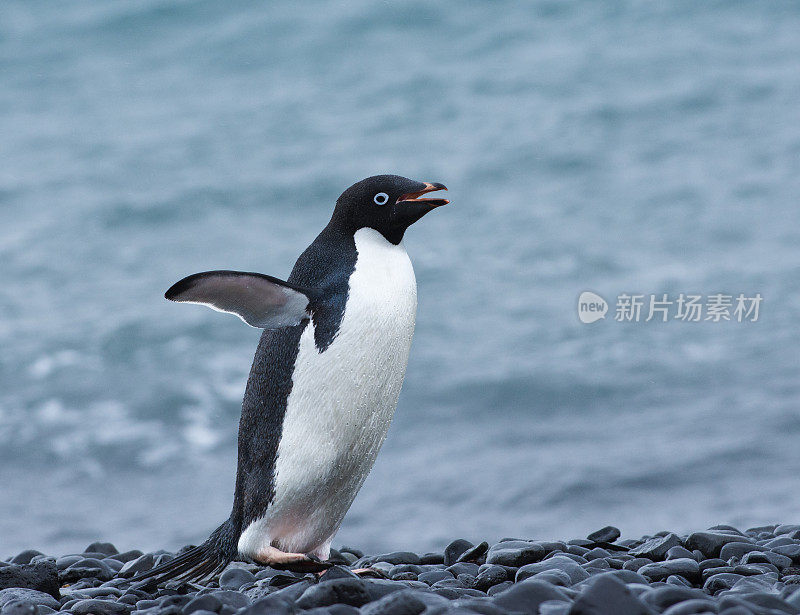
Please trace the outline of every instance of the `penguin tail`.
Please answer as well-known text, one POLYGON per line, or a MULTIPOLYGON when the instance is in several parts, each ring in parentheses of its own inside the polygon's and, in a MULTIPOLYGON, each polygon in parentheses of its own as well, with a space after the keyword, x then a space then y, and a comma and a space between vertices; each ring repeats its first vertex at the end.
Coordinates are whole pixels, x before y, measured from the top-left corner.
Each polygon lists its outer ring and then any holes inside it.
POLYGON ((129 581, 134 587, 145 588, 150 587, 154 588, 169 581, 198 582, 216 574, 225 568, 238 554, 236 533, 229 519, 215 530, 207 540, 200 545, 192 548, 181 554, 171 560, 133 577, 129 581))

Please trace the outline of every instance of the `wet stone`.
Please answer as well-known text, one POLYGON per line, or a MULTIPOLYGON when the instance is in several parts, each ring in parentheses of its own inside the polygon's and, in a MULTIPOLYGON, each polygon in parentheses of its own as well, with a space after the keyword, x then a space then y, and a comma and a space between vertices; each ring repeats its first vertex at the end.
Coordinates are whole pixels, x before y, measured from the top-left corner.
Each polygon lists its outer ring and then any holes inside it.
MULTIPOLYGON (((319 578, 320 581, 326 581, 341 578, 359 578, 355 574, 345 567, 337 565, 327 569, 319 578)), ((407 567, 411 565, 402 565, 398 566, 394 566, 392 570, 401 567, 407 567)), ((392 575, 390 570, 390 577, 392 575)))
POLYGON ((5 606, 8 602, 17 601, 29 602, 34 604, 47 606, 56 610, 59 610, 61 606, 59 601, 49 594, 32 589, 22 588, 7 588, 0 590, 0 606, 5 606))
POLYGON ((748 553, 741 559, 741 563, 745 564, 756 563, 767 563, 772 565, 779 569, 783 569, 791 566, 792 562, 791 558, 775 553, 769 551, 765 552, 754 551, 748 553))
POLYGON ((238 591, 226 590, 219 590, 207 594, 217 598, 221 602, 223 606, 229 606, 235 609, 238 609, 247 606, 251 603, 251 599, 246 595, 238 591))
POLYGON ((589 574, 578 564, 568 557, 562 555, 558 555, 537 563, 529 564, 520 568, 517 573, 516 578, 517 582, 522 581, 540 572, 556 569, 565 572, 570 578, 571 584, 579 582, 589 577, 589 574))
POLYGON ((625 570, 638 571, 638 569, 645 565, 653 563, 653 560, 646 558, 635 558, 624 563, 623 568, 625 570))
POLYGON ((782 545, 771 548, 773 552, 786 557, 790 558, 794 564, 800 564, 800 544, 790 544, 786 545, 782 545))
POLYGON ((373 560, 377 562, 385 562, 391 564, 419 564, 419 557, 416 553, 401 551, 378 555, 373 560))
POLYGON ((717 606, 712 600, 704 598, 697 598, 686 600, 672 605, 663 612, 663 615, 698 615, 717 612, 717 606))
POLYGON ((486 591, 491 587, 507 580, 508 576, 505 568, 497 565, 486 564, 480 567, 478 574, 476 577, 475 588, 481 591, 486 591))
POLYGON ((517 583, 505 590, 497 594, 493 598, 494 605, 507 610, 534 615, 538 613, 539 604, 547 600, 555 600, 570 601, 568 596, 564 592, 549 584, 541 581, 532 580, 521 583, 517 583))
POLYGON ((509 580, 510 581, 505 581, 495 585, 489 588, 486 592, 488 596, 493 596, 502 592, 503 592, 514 585, 514 582, 509 580))
POLYGON ((667 551, 665 559, 669 560, 672 559, 687 558, 696 559, 693 552, 681 546, 674 546, 667 551))
POLYGON ((672 547, 679 546, 683 546, 679 537, 672 533, 670 533, 665 536, 657 536, 646 541, 639 546, 629 550, 627 554, 637 557, 644 557, 656 561, 665 559, 667 553, 672 547))
POLYGON ((15 587, 32 589, 49 594, 54 597, 59 597, 59 583, 57 566, 53 561, 41 560, 33 563, 8 565, 0 568, 0 590, 15 587))
POLYGON ((457 562, 460 557, 466 552, 474 547, 472 543, 464 539, 457 539, 448 544, 444 552, 443 562, 447 567, 457 562))
POLYGON ((237 590, 243 585, 255 582, 256 576, 247 570, 240 568, 229 568, 220 575, 219 585, 221 589, 237 590))
POLYGON ((360 611, 362 615, 417 615, 426 609, 426 604, 417 596, 417 592, 409 589, 391 593, 376 601, 372 602, 365 606, 360 611))
POLYGON ((125 615, 131 611, 130 605, 122 604, 108 600, 92 599, 79 601, 70 608, 71 612, 76 615, 125 615))
POLYGON ((449 571, 445 570, 440 570, 438 571, 431 571, 422 573, 418 575, 418 580, 426 583, 430 585, 442 580, 447 579, 454 579, 454 576, 449 571))
POLYGON ((692 550, 697 549, 706 557, 719 557, 721 549, 725 544, 732 542, 739 542, 746 541, 746 538, 739 535, 716 532, 696 532, 688 536, 685 547, 692 550))
POLYGON ((21 601, 10 601, 0 608, 0 615, 37 615, 39 611, 39 608, 47 608, 45 607, 37 607, 36 605, 29 602, 21 601))
POLYGON ((420 556, 420 565, 427 565, 444 564, 444 555, 440 553, 429 552, 431 553, 426 553, 420 556))
POLYGON ((604 559, 600 559, 598 558, 587 563, 580 565, 591 574, 596 574, 597 571, 602 570, 610 570, 611 568, 610 564, 604 559))
POLYGON ((570 609, 569 615, 650 615, 650 611, 639 598, 634 595, 620 580, 607 575, 603 575, 580 595, 570 609))
POLYGON ((765 551, 765 548, 752 543, 742 542, 731 542, 722 546, 720 551, 719 558, 728 561, 733 557, 740 559, 746 554, 753 551, 765 551))
POLYGON ((706 592, 713 595, 723 590, 731 589, 737 581, 745 577, 732 573, 720 573, 710 576, 705 582, 703 588, 706 592))
POLYGON ((691 581, 700 579, 699 563, 693 559, 685 558, 672 559, 662 562, 657 562, 643 566, 636 572, 646 578, 651 582, 664 580, 671 575, 680 575, 691 581))
POLYGON ((191 599, 183 607, 181 611, 183 615, 189 615, 197 611, 207 611, 218 612, 222 605, 219 599, 214 596, 209 594, 205 594, 191 599))
POLYGON ((561 570, 553 569, 538 573, 529 579, 543 581, 556 586, 568 587, 572 585, 572 578, 565 572, 561 570))
POLYGON ((611 526, 607 526, 592 533, 587 536, 587 539, 593 542, 601 542, 612 543, 622 536, 618 528, 611 526))
POLYGON ((478 575, 479 567, 476 563, 459 562, 445 569, 456 577, 460 574, 465 574, 478 575))
POLYGON ((15 556, 10 560, 10 563, 15 564, 29 564, 34 557, 40 556, 44 554, 37 550, 32 549, 28 549, 21 552, 15 556))
POLYGON ((595 547, 582 556, 587 560, 590 561, 597 559, 612 557, 610 553, 604 549, 599 547, 595 547))
POLYGON ((84 553, 94 553, 92 554, 101 553, 107 555, 115 555, 119 553, 117 549, 112 543, 104 542, 94 542, 87 547, 84 551, 84 553))
POLYGON ((488 542, 484 541, 473 547, 468 549, 458 557, 457 562, 475 562, 482 559, 487 552, 489 548, 488 542))
POLYGON ((486 563, 500 565, 515 567, 520 567, 532 563, 540 561, 545 555, 544 549, 539 545, 524 541, 508 541, 493 545, 489 550, 486 559, 486 563))

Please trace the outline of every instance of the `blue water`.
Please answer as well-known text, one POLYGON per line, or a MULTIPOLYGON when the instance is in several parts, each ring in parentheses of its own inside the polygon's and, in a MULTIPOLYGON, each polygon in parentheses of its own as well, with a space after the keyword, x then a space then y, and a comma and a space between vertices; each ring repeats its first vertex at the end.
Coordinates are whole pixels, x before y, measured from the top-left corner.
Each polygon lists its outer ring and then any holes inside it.
POLYGON ((296 257, 325 224, 338 193, 360 178, 384 171, 448 184, 452 205, 421 220, 406 236, 419 284, 418 326, 400 405, 384 450, 333 544, 352 543, 369 551, 441 549, 451 538, 577 537, 611 522, 628 538, 663 529, 683 531, 725 522, 744 526, 797 519, 800 502, 800 327, 800 5, 793 2, 508 1, 236 3, 168 1, 55 3, 21 0, 0 5, 0 555, 30 547, 63 554, 102 538, 122 548, 171 548, 200 540, 226 517, 231 506, 238 408, 259 332, 228 316, 164 301, 161 293, 180 277, 206 269, 229 268, 287 275, 296 257), (615 322, 614 298, 623 292, 763 295, 758 322, 615 322), (588 288, 612 302, 607 318, 589 326, 577 320, 576 297, 588 288))

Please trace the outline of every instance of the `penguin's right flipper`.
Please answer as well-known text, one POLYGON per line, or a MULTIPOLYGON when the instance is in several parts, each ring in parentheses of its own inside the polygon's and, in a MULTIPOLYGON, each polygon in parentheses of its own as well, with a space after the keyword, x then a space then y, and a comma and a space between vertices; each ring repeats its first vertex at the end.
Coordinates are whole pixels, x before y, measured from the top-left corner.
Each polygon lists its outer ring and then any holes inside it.
POLYGON ((187 277, 174 284, 165 294, 165 298, 172 301, 201 304, 222 312, 234 314, 251 326, 264 329, 274 329, 296 325, 310 317, 309 304, 318 294, 317 290, 300 287, 264 274, 222 270, 198 273, 187 277))

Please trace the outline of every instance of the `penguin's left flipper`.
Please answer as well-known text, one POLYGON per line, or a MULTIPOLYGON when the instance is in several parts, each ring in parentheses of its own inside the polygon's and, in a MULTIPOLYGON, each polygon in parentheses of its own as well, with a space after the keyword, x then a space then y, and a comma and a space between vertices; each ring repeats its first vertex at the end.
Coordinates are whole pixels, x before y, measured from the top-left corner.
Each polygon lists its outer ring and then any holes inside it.
POLYGON ((165 298, 172 301, 205 305, 219 311, 234 314, 251 326, 264 329, 274 329, 296 325, 310 317, 309 308, 310 302, 318 296, 318 290, 300 287, 267 275, 256 273, 221 270, 194 274, 179 281, 166 291, 165 298))

